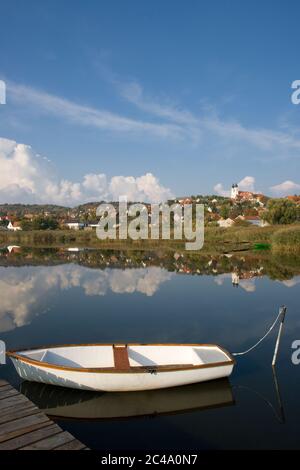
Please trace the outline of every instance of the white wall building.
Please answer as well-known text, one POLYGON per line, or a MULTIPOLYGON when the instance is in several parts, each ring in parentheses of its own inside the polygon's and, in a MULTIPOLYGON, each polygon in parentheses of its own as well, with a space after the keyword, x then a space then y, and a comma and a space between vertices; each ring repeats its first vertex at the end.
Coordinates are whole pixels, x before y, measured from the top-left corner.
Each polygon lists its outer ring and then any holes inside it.
POLYGON ((9 230, 16 231, 22 230, 21 226, 19 222, 16 222, 12 223, 11 220, 7 226, 8 231, 9 230))
POLYGON ((231 191, 231 197, 232 199, 236 199, 237 198, 239 193, 238 184, 232 184, 231 191))
POLYGON ((229 218, 225 219, 221 219, 217 221, 219 222, 217 222, 220 227, 224 228, 228 228, 234 225, 235 221, 233 219, 229 218))
POLYGON ((71 222, 66 222, 65 224, 69 229, 78 230, 83 229, 85 225, 83 225, 85 224, 77 221, 69 221, 71 222))

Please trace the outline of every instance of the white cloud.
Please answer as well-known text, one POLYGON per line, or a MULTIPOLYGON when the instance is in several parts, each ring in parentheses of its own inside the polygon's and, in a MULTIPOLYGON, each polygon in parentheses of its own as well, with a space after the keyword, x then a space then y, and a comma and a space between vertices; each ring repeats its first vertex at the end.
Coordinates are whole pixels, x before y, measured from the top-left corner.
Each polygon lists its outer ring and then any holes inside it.
MULTIPOLYGON (((238 184, 240 190, 245 191, 255 192, 255 178, 252 176, 245 176, 238 184)), ((214 189, 215 193, 221 196, 225 197, 229 197, 230 195, 230 189, 224 189, 223 184, 219 183, 214 186, 214 189)))
POLYGON ((99 192, 103 193, 106 191, 107 185, 107 178, 105 174, 88 174, 84 176, 84 180, 82 184, 86 191, 91 193, 95 192, 99 192))
POLYGON ((219 183, 214 186, 214 192, 218 195, 225 197, 229 197, 230 195, 230 190, 228 190, 224 189, 222 184, 220 183, 219 183))
POLYGON ((254 188, 255 182, 255 178, 252 176, 245 176, 238 184, 240 189, 244 191, 248 191, 253 192, 255 191, 255 186, 254 188))
POLYGON ((80 125, 92 127, 115 132, 136 133, 146 133, 160 137, 168 137, 175 138, 182 137, 182 131, 180 127, 173 124, 163 123, 154 123, 125 117, 112 112, 78 104, 66 99, 26 86, 15 84, 8 82, 8 91, 12 100, 19 105, 24 104, 32 107, 43 113, 50 114, 62 119, 73 122, 80 125))
POLYGON ((216 116, 205 118, 202 122, 202 124, 206 130, 213 132, 214 134, 224 138, 228 142, 238 141, 250 144, 259 149, 265 151, 278 151, 279 146, 284 150, 292 149, 296 150, 300 150, 300 139, 287 132, 280 131, 261 128, 259 129, 251 128, 247 128, 237 121, 225 119, 216 116))
POLYGON ((261 128, 250 128, 233 119, 227 119, 219 116, 215 108, 208 107, 204 110, 200 110, 198 115, 171 103, 168 100, 159 98, 146 96, 141 84, 136 80, 125 82, 120 80, 110 71, 104 67, 104 75, 118 90, 121 96, 141 110, 175 124, 181 127, 186 139, 192 137, 194 141, 198 141, 201 137, 201 143, 210 136, 217 137, 223 144, 223 149, 225 144, 230 147, 231 143, 238 142, 249 144, 263 151, 273 151, 277 152, 279 145, 285 152, 287 149, 300 150, 300 140, 291 129, 286 125, 286 131, 261 128))
POLYGON ((270 188, 272 192, 278 195, 285 195, 297 192, 299 192, 300 188, 300 184, 298 184, 292 181, 288 180, 286 180, 280 184, 273 186, 270 188))
POLYGON ((126 195, 128 200, 142 201, 145 200, 145 195, 147 195, 147 200, 155 202, 159 202, 166 199, 170 198, 170 193, 169 189, 162 187, 156 177, 151 172, 136 178, 133 177, 115 176, 111 179, 109 186, 109 192, 112 196, 113 199, 117 199, 121 195, 126 195))
POLYGON ((39 203, 53 203, 65 205, 74 205, 88 201, 107 200, 116 200, 121 196, 127 196, 128 201, 160 202, 173 196, 171 191, 160 184, 158 179, 151 172, 138 177, 130 176, 114 176, 110 179, 104 174, 86 174, 81 182, 74 182, 64 179, 59 180, 54 174, 48 160, 34 153, 30 145, 19 144, 11 140, 0 138, 0 203, 10 202, 39 203))
POLYGON ((140 109, 149 113, 176 123, 181 124, 195 126, 199 126, 199 120, 190 112, 170 104, 162 104, 151 98, 145 96, 142 86, 136 81, 126 82, 128 83, 115 82, 123 98, 135 105, 140 109))
POLYGON ((167 98, 154 98, 146 95, 141 85, 135 80, 123 82, 108 72, 109 80, 117 89, 120 95, 139 109, 154 117, 156 121, 128 117, 113 112, 76 103, 69 100, 31 87, 13 83, 8 81, 7 86, 11 101, 19 106, 26 105, 26 109, 32 109, 40 114, 51 115, 57 118, 83 126, 93 127, 112 132, 132 134, 146 134, 162 138, 186 140, 191 142, 204 144, 206 142, 221 145, 224 156, 225 148, 230 155, 236 144, 249 144, 266 154, 271 153, 277 155, 280 151, 283 155, 300 150, 300 138, 287 125, 285 131, 261 128, 253 128, 247 127, 238 121, 221 117, 217 112, 199 108, 199 113, 194 113, 175 104, 171 103, 167 98))

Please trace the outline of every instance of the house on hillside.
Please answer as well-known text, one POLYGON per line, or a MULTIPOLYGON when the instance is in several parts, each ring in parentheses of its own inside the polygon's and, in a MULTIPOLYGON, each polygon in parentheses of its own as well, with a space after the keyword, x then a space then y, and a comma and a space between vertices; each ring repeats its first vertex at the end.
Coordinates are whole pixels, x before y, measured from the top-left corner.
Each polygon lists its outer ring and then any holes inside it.
POLYGON ((97 228, 99 225, 99 221, 94 221, 89 223, 88 222, 88 227, 93 228, 97 228))
POLYGON ((10 221, 7 227, 8 230, 17 231, 18 231, 22 230, 21 225, 22 224, 18 221, 12 222, 10 221))
POLYGON ((69 229, 76 230, 80 230, 84 228, 85 224, 79 221, 73 220, 71 221, 66 221, 64 225, 69 229))
POLYGON ((260 226, 261 226, 261 220, 259 216, 255 215, 251 215, 247 216, 240 215, 234 220, 238 221, 239 220, 247 222, 253 225, 260 226))
POLYGON ((181 197, 183 198, 178 198, 176 202, 177 202, 181 205, 192 204, 193 202, 192 198, 188 197, 181 197))
POLYGON ((225 219, 221 218, 221 219, 217 221, 217 222, 219 226, 219 227, 224 228, 228 228, 234 225, 235 221, 233 219, 229 218, 225 219))
POLYGON ((257 215, 240 215, 234 220, 245 220, 243 221, 248 222, 252 225, 254 225, 257 227, 268 227, 270 224, 264 220, 259 217, 261 216, 257 215))
POLYGON ((269 224, 258 216, 259 215, 255 215, 243 216, 241 215, 235 218, 237 219, 234 220, 242 220, 256 226, 261 227, 268 226, 269 224))
POLYGON ((255 202, 259 203, 260 206, 264 206, 264 205, 263 201, 265 197, 264 195, 260 193, 256 193, 249 191, 240 191, 238 187, 238 184, 233 184, 231 190, 231 199, 236 202, 242 202, 246 201, 255 202))
POLYGON ((299 196, 297 195, 291 196, 293 195, 290 195, 286 197, 288 200, 294 202, 295 204, 300 205, 300 194, 299 196))
POLYGON ((221 218, 219 214, 212 212, 213 213, 208 213, 207 216, 207 221, 210 223, 214 222, 212 223, 218 222, 221 218))
POLYGON ((29 221, 32 221, 34 218, 34 214, 30 213, 25 213, 23 217, 25 219, 29 221))
POLYGON ((11 246, 7 246, 7 249, 10 255, 11 253, 13 254, 22 252, 21 251, 21 247, 16 245, 9 245, 11 246))

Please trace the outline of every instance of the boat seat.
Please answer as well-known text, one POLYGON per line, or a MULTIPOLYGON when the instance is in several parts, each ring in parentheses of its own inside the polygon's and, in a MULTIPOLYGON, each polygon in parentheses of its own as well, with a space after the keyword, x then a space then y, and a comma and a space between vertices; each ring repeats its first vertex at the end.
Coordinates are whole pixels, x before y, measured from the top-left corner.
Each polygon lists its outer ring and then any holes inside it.
POLYGON ((130 366, 128 354, 128 350, 127 345, 113 345, 114 361, 115 368, 119 370, 126 370, 130 369, 130 366))

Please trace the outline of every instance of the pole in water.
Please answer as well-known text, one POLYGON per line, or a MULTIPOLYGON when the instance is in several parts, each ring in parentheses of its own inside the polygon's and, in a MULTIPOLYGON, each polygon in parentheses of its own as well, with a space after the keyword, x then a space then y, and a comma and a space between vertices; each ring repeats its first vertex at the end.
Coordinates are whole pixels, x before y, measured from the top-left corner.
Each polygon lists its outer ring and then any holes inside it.
POLYGON ((275 366, 278 352, 280 341, 282 333, 283 327, 284 322, 287 309, 287 307, 286 306, 282 306, 281 308, 280 306, 281 320, 280 325, 276 342, 275 347, 272 363, 272 366, 275 366))
POLYGON ((279 407, 279 419, 281 423, 284 423, 285 421, 284 409, 280 391, 279 386, 278 380, 277 378, 276 369, 274 365, 272 365, 272 370, 275 387, 276 394, 279 407))

